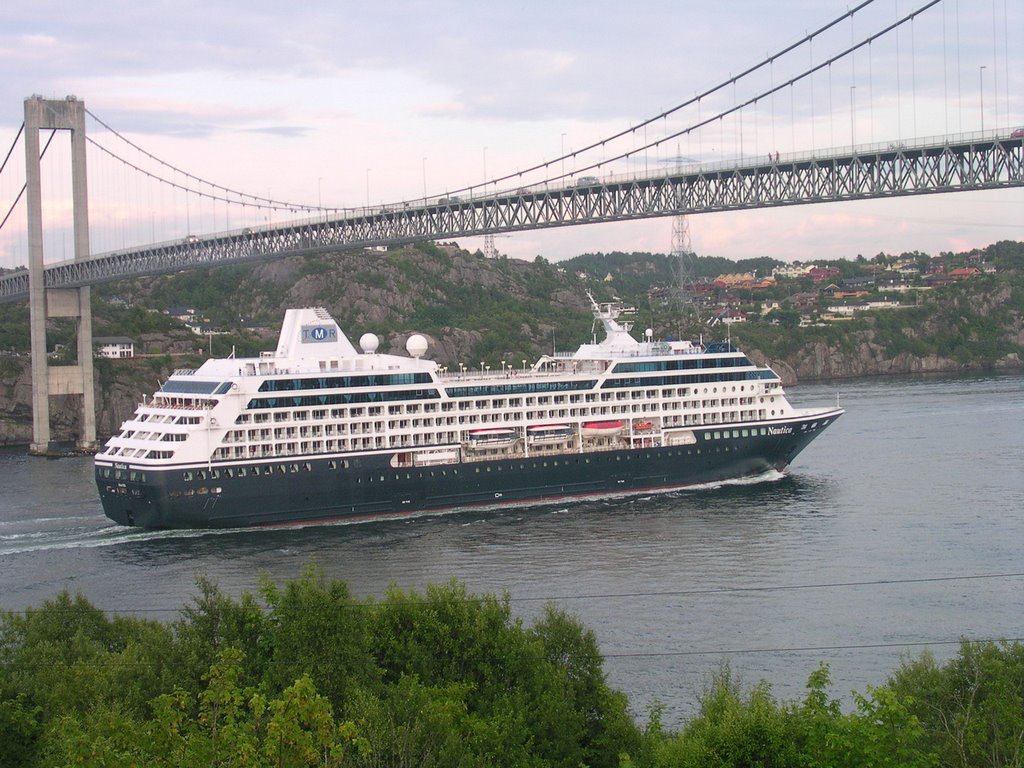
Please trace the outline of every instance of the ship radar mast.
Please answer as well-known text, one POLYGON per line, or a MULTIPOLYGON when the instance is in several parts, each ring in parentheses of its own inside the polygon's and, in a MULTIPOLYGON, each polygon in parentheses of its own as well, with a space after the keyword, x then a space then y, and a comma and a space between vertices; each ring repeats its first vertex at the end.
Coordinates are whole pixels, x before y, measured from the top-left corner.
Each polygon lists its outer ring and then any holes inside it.
POLYGON ((600 322, 605 332, 606 342, 623 341, 627 339, 636 344, 630 333, 634 322, 625 320, 618 322, 619 315, 636 312, 635 308, 625 306, 622 302, 618 301, 598 303, 588 290, 587 295, 591 302, 595 325, 600 322))

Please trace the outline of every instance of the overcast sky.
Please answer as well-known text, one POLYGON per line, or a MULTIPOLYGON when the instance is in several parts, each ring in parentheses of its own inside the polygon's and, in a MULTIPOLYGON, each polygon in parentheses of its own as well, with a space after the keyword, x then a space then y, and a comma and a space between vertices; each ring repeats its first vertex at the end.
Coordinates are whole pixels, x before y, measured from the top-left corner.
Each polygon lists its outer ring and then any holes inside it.
MULTIPOLYGON (((619 132, 726 80, 857 4, 828 0, 615 2, 567 0, 500 2, 218 2, 20 2, 6 4, 0 36, 0 148, 5 154, 22 123, 24 97, 77 95, 98 118, 163 160, 217 184, 278 199, 346 208, 438 194, 530 167, 619 132)), ((621 174, 671 163, 710 162, 866 142, 906 141, 920 136, 1024 126, 1024 5, 1017 0, 945 0, 894 35, 746 112, 741 121, 719 124, 601 168, 597 175, 621 174)), ((1024 239, 1024 192, 1018 189, 691 216, 689 224, 694 251, 703 255, 797 259, 848 257, 886 252, 961 250, 1005 239, 1024 239)), ((814 44, 692 108, 590 155, 599 162, 770 87, 927 2, 880 0, 814 44)), ((585 251, 670 251, 672 220, 664 219, 513 234, 496 240, 497 249, 514 257, 559 260, 585 251)), ((94 252, 119 247, 100 234, 104 224, 126 231, 155 216, 142 198, 116 212, 91 201, 94 252), (110 223, 121 215, 135 224, 110 223)), ((0 234, 0 266, 23 261, 24 204, 0 234)), ((23 182, 23 154, 14 154, 0 180, 0 217, 23 182)), ((91 195, 118 184, 90 168, 91 195)))

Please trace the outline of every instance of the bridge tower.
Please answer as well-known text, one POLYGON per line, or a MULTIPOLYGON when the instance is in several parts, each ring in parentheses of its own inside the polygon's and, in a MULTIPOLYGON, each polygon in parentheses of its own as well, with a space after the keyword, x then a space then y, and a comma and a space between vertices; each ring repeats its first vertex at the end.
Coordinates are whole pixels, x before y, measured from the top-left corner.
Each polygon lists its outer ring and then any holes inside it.
POLYGON ((47 100, 37 95, 25 100, 24 134, 26 157, 26 184, 28 222, 29 288, 33 413, 33 440, 29 451, 43 455, 53 452, 50 436, 50 397, 60 395, 81 395, 81 430, 76 445, 80 450, 95 450, 96 444, 95 395, 93 381, 93 354, 90 287, 47 289, 44 283, 44 265, 39 132, 43 130, 69 130, 71 135, 71 155, 74 257, 76 261, 87 259, 90 252, 88 220, 84 102, 70 96, 63 100, 47 100), (46 344, 46 319, 58 317, 77 318, 77 361, 75 365, 49 366, 46 344))

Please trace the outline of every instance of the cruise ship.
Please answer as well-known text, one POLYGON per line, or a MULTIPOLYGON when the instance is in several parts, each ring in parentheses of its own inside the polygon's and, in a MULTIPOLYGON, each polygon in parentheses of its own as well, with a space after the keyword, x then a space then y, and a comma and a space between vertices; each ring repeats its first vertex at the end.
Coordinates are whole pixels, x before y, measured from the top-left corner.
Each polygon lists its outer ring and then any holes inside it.
POLYGON ((796 408, 788 402, 780 377, 768 367, 755 365, 729 342, 658 341, 649 330, 636 340, 620 303, 593 301, 595 337, 571 353, 544 355, 533 364, 448 368, 424 358, 428 345, 422 334, 409 337, 406 355, 380 354, 376 335, 363 334, 357 350, 324 308, 287 309, 276 350, 253 358, 210 359, 196 370, 176 370, 95 457, 95 476, 105 514, 119 524, 152 528, 212 528, 281 525, 384 518, 567 499, 659 492, 784 470, 802 449, 844 412, 839 408, 796 408))

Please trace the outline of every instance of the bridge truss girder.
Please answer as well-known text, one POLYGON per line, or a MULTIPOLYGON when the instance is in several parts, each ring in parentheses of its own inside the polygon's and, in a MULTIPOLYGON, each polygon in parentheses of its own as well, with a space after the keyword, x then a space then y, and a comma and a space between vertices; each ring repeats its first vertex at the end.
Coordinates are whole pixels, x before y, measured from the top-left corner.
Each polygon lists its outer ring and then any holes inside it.
MULTIPOLYGON (((45 267, 45 283, 48 288, 76 287, 144 275, 168 273, 184 269, 254 261, 364 247, 398 245, 419 241, 584 224, 768 207, 1024 186, 1024 141, 1017 139, 991 139, 983 141, 892 146, 883 150, 683 172, 576 187, 520 190, 515 193, 460 201, 451 199, 426 205, 399 205, 328 220, 316 219, 99 255, 84 261, 65 262, 45 267)), ((28 296, 28 274, 20 271, 0 277, 0 301, 18 300, 28 296)))

